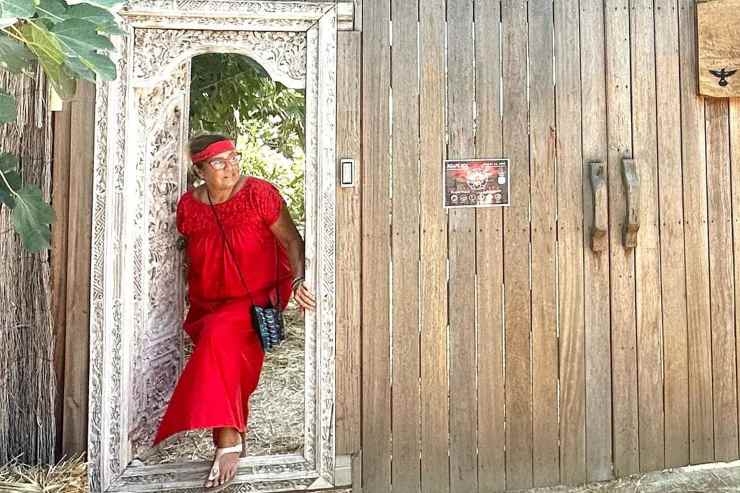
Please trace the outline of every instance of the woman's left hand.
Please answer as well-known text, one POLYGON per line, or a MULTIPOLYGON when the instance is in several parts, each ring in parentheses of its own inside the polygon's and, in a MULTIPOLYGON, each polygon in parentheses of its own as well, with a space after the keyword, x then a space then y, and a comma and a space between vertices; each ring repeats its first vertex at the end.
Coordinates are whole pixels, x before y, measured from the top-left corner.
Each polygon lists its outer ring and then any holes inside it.
POLYGON ((303 310, 314 310, 316 306, 315 298, 312 292, 307 288, 303 282, 301 282, 294 291, 293 295, 296 302, 303 310))

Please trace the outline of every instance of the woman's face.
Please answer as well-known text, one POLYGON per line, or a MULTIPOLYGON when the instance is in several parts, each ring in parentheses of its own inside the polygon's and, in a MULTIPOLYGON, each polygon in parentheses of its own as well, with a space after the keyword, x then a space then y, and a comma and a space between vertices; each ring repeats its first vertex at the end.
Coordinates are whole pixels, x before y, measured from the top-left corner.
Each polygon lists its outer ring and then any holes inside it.
POLYGON ((237 151, 234 150, 221 153, 210 158, 198 167, 199 175, 207 184, 211 189, 222 190, 228 190, 234 187, 240 178, 240 156, 237 151))

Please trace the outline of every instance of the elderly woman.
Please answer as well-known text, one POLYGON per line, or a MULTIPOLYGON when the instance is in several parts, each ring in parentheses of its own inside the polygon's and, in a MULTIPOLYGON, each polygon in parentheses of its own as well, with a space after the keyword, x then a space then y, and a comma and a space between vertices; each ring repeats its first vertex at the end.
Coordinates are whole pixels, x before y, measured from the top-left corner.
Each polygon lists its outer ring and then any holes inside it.
POLYGON ((291 294, 302 309, 315 309, 314 296, 304 284, 304 244, 279 192, 268 182, 240 174, 240 157, 232 141, 221 135, 202 135, 190 141, 190 152, 195 174, 206 183, 182 195, 177 206, 177 228, 186 239, 186 253, 189 266, 188 279, 189 311, 183 327, 194 342, 194 350, 179 380, 154 441, 155 445, 172 434, 193 429, 212 428, 216 449, 213 464, 205 485, 208 491, 219 491, 227 486, 235 476, 239 457, 245 455, 245 438, 249 397, 257 386, 264 358, 259 336, 251 321, 250 310, 253 303, 262 306, 271 303, 283 310, 291 294))

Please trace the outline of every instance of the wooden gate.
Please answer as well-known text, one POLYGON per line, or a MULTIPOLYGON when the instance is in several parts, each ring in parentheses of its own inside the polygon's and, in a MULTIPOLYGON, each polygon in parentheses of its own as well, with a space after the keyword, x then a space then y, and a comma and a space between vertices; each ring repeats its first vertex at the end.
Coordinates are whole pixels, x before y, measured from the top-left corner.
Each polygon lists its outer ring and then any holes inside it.
MULTIPOLYGON (((354 454, 353 477, 357 491, 467 493, 586 482, 668 467, 738 458, 738 285, 740 278, 740 134, 740 101, 698 97, 694 0, 381 0, 355 1, 355 31, 338 33, 338 156, 358 159, 362 174, 358 188, 337 188, 337 454, 354 454), (441 165, 444 158, 509 157, 512 161, 511 208, 452 211, 442 209, 441 165), (628 198, 622 172, 624 158, 634 159, 642 183, 637 247, 625 249, 623 240, 628 198), (590 247, 595 205, 588 164, 595 161, 606 165, 606 250, 596 253, 590 247)), ((65 403, 86 403, 86 340, 87 313, 67 319, 65 403)), ((84 446, 85 406, 65 411, 64 434, 68 454, 84 446)), ((60 118, 56 130, 60 143, 69 136, 63 132, 92 120, 91 105, 86 119, 60 118)), ((58 251, 77 260, 87 247, 83 242, 58 251)), ((85 223, 82 219, 69 226, 71 240, 85 223)))
POLYGON ((339 189, 338 253, 337 416, 338 453, 358 453, 354 481, 363 492, 478 492, 593 481, 674 466, 738 458, 737 300, 740 196, 740 102, 697 96, 695 0, 382 0, 363 3, 362 33, 340 33, 338 157, 361 158, 362 179, 358 189, 339 189), (443 210, 441 161, 478 156, 511 158, 511 206, 505 209, 443 210), (595 253, 590 247, 596 205, 590 181, 590 162, 606 165, 606 250, 595 253), (629 195, 622 172, 625 158, 634 159, 641 182, 637 247, 623 245, 629 195))

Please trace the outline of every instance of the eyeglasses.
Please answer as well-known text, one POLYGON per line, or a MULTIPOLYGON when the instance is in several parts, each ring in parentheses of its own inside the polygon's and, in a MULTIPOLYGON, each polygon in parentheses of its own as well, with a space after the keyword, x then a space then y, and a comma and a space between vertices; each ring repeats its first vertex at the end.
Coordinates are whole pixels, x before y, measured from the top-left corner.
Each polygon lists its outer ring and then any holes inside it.
POLYGON ((226 166, 228 164, 232 166, 238 166, 241 161, 241 154, 237 152, 231 154, 225 158, 217 158, 213 159, 208 162, 211 167, 215 170, 223 170, 226 166))

